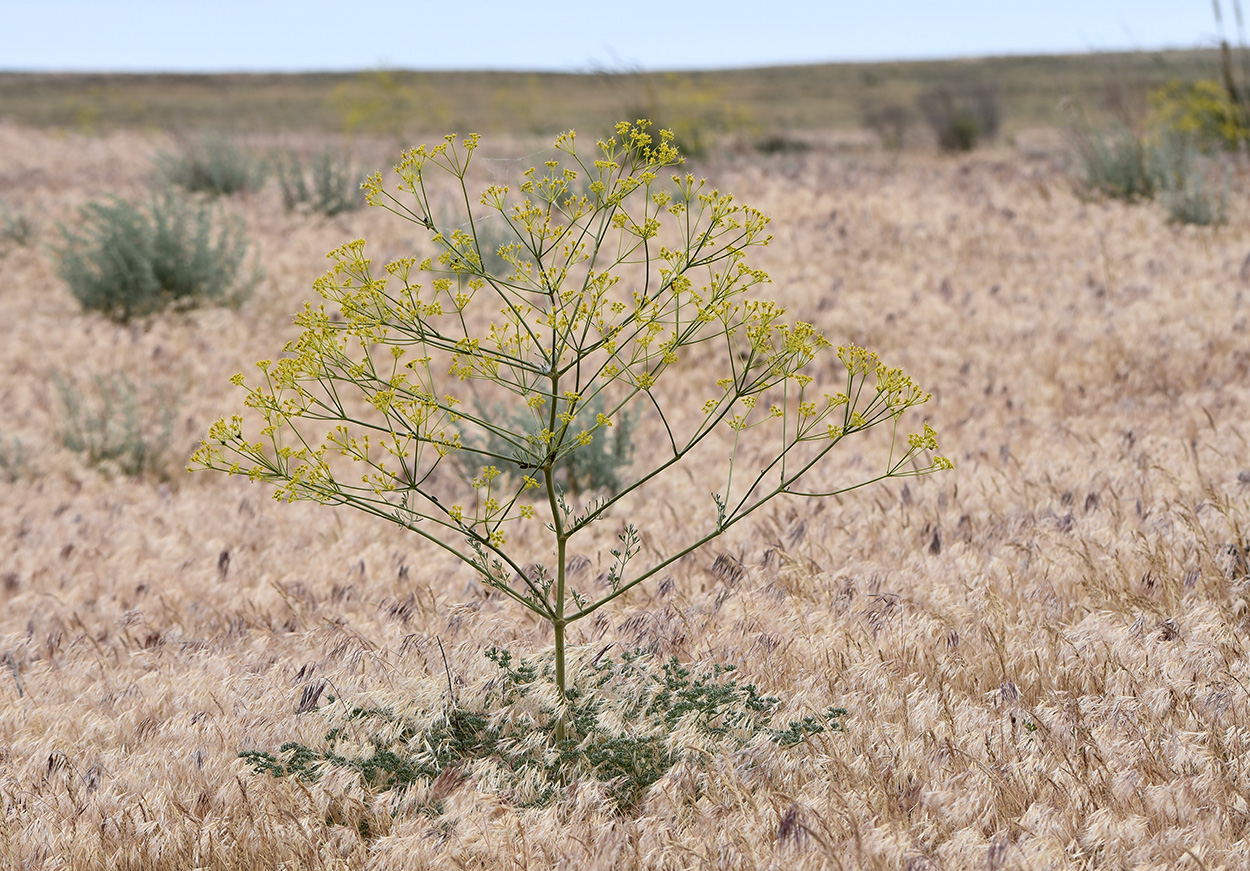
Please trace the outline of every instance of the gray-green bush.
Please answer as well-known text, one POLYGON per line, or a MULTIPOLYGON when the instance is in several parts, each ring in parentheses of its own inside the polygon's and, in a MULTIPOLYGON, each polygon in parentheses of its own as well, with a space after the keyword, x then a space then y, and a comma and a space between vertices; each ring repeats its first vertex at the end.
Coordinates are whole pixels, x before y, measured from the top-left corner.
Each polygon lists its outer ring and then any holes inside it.
POLYGON ((196 141, 184 142, 179 152, 160 152, 155 159, 159 177, 168 185, 180 187, 190 192, 201 192, 216 196, 261 189, 267 174, 264 162, 226 138, 218 136, 208 136, 196 141))
MULTIPOLYGON (((608 434, 561 459, 553 472, 560 487, 575 498, 589 492, 602 491, 615 495, 622 487, 621 474, 633 456, 632 427, 629 412, 622 412, 608 434)), ((500 471, 515 482, 521 482, 529 472, 525 458, 517 453, 511 443, 495 433, 487 431, 484 438, 476 438, 469 429, 463 436, 466 442, 472 443, 484 453, 496 456, 516 455, 514 463, 499 463, 500 471)), ((504 422, 513 431, 523 431, 530 423, 529 416, 500 404, 487 408, 479 403, 476 409, 480 418, 504 422)), ((586 414, 596 417, 611 411, 603 399, 597 396, 586 404, 586 414)), ((469 478, 475 477, 480 470, 471 460, 463 460, 468 454, 456 455, 469 478)))
POLYGON ((61 411, 60 439, 65 447, 83 456, 88 465, 134 478, 149 473, 164 477, 178 404, 166 389, 150 389, 140 393, 124 372, 97 375, 91 380, 93 390, 86 390, 58 373, 52 373, 61 411))
POLYGON ((1153 147, 1154 160, 1159 181, 1159 198, 1173 223, 1207 226, 1226 223, 1228 180, 1226 174, 1222 190, 1217 191, 1213 177, 1218 171, 1213 159, 1203 155, 1193 137, 1175 134, 1161 136, 1153 147))
POLYGON ((360 185, 364 174, 353 165, 350 155, 327 149, 314 154, 308 159, 307 168, 297 152, 291 151, 274 159, 285 207, 289 211, 302 208, 329 216, 360 209, 366 204, 360 185))
POLYGON ((261 276, 257 267, 246 268, 249 245, 242 220, 224 217, 209 204, 196 204, 170 191, 154 196, 144 208, 119 199, 89 203, 81 209, 82 224, 75 230, 61 225, 62 240, 57 250, 59 275, 85 310, 98 311, 120 324, 170 308, 183 309, 206 305, 238 305, 248 296, 261 276))
POLYGON ((1228 187, 1226 178, 1222 192, 1218 192, 1212 178, 1217 169, 1214 159, 1203 154, 1195 137, 1172 131, 1158 132, 1151 136, 1137 134, 1123 127, 1102 131, 1090 128, 1078 116, 1070 131, 1077 162, 1077 186, 1084 195, 1129 201, 1158 199, 1165 208, 1171 222, 1204 226, 1223 223, 1226 219, 1228 187))
POLYGON ((811 149, 810 144, 802 139, 783 133, 773 133, 755 141, 754 147, 759 153, 771 156, 776 155, 805 153, 811 149))
POLYGON ((912 113, 904 106, 896 103, 887 103, 880 105, 868 105, 863 108, 862 115, 864 126, 876 133, 885 149, 895 151, 901 149, 906 140, 908 131, 913 121, 912 113))
POLYGON ((4 437, 0 435, 0 480, 12 483, 21 478, 29 466, 21 441, 16 436, 6 442, 4 437))
POLYGON ((1158 167, 1150 148, 1144 139, 1126 128, 1117 127, 1105 132, 1093 130, 1083 124, 1073 126, 1072 138, 1079 165, 1079 185, 1087 194, 1129 201, 1153 198, 1159 186, 1158 167))
POLYGON ((970 151, 979 144, 996 136, 1000 125, 1000 113, 997 98, 992 89, 981 86, 937 87, 924 92, 917 99, 918 110, 936 137, 939 147, 945 151, 970 151))
POLYGON ((33 239, 35 230, 33 222, 24 212, 12 209, 4 200, 0 200, 0 255, 5 254, 11 248, 15 246, 28 246, 33 239))

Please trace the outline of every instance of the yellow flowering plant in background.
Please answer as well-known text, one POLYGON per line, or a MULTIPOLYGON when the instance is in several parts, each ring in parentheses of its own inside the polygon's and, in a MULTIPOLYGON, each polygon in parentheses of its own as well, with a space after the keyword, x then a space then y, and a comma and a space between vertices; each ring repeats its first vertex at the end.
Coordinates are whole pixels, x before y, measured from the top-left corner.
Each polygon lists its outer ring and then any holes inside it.
POLYGON ((878 481, 950 468, 929 425, 899 442, 900 417, 929 398, 910 378, 861 347, 833 347, 810 323, 785 321, 782 306, 750 294, 769 277, 746 263, 747 249, 768 244, 768 217, 677 168, 683 162, 667 130, 655 134, 641 121, 616 125, 616 136, 597 143, 593 161, 579 155, 572 131, 556 139, 556 158, 526 172, 517 190, 494 184, 475 199, 466 180, 478 137, 409 150, 395 169, 400 182, 392 192, 377 172, 364 183, 369 202, 425 229, 435 249, 429 257, 400 257, 377 270, 359 239, 330 252, 333 268, 314 284, 321 299, 295 317, 302 330, 276 361, 261 361, 255 382, 236 376, 260 428, 250 433, 241 414, 216 422, 192 460, 192 468, 216 469, 276 485, 275 498, 351 506, 409 529, 471 566, 482 580, 553 626, 556 687, 564 699, 566 629, 726 531, 780 495, 831 496, 878 481), (684 545, 664 555, 643 557, 639 529, 624 521, 603 583, 573 586, 567 569, 570 541, 640 494, 656 490, 679 464, 699 475, 716 469, 706 514, 690 518, 684 545), (561 467, 625 415, 649 428, 645 462, 626 469, 616 490, 580 501, 568 498, 555 479, 561 467), (820 463, 845 439, 884 424, 892 444, 883 466, 850 484, 818 483, 820 463), (461 223, 442 226, 431 182, 440 174, 453 178, 461 223), (483 221, 504 224, 508 240, 493 252, 481 250, 483 221), (699 390, 702 414, 671 413, 699 390), (486 398, 518 414, 482 415, 486 398), (833 368, 838 383, 818 386, 817 375, 833 368), (538 563, 523 555, 542 545, 547 556, 538 563), (520 477, 501 474, 508 465, 524 470, 520 477), (485 268, 485 254, 506 267, 485 268), (466 482, 464 466, 480 470, 466 482))
POLYGON ((1205 147, 1218 146, 1233 152, 1250 138, 1250 122, 1245 105, 1231 95, 1225 86, 1213 79, 1188 82, 1175 80, 1149 94, 1149 110, 1148 125, 1152 130, 1176 133, 1194 138, 1205 147))

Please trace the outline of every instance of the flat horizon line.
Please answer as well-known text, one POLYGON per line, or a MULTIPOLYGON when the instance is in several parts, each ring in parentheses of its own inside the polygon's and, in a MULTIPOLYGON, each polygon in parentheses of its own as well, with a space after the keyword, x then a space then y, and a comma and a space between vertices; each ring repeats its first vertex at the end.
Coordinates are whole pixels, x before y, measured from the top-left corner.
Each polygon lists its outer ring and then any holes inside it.
MULTIPOLYGON (((1216 51, 1219 45, 1195 45, 1140 48, 1089 49, 1077 51, 1031 51, 860 59, 795 61, 721 66, 648 68, 612 67, 573 69, 506 67, 447 67, 425 68, 386 64, 337 68, 272 68, 173 69, 156 67, 149 69, 67 68, 53 69, 29 68, 0 69, 0 75, 99 76, 159 76, 346 75, 368 72, 490 74, 524 74, 574 76, 626 75, 660 75, 672 73, 714 73, 831 66, 859 66, 989 61, 1003 59, 1057 58, 1162 53, 1216 51)), ((1234 48, 1246 49, 1242 44, 1234 48)))

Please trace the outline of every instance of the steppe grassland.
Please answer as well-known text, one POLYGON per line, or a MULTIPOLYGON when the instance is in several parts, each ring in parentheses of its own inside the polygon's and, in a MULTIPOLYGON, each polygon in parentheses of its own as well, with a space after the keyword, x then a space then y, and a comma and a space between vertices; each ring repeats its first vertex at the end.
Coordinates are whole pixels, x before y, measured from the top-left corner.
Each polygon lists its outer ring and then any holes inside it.
MULTIPOLYGON (((180 393, 175 446, 189 453, 211 421, 241 402, 226 379, 279 349, 331 246, 364 235, 380 261, 413 245, 411 229, 375 209, 330 220, 285 215, 275 189, 224 204, 246 218, 268 276, 241 311, 209 310, 124 329, 78 312, 46 248, 80 203, 109 194, 143 197, 158 136, 59 137, 12 126, 0 128, 0 196, 41 219, 38 244, 5 257, 0 436, 20 438, 31 459, 18 481, 1 483, 0 648, 0 865, 18 868, 857 868, 1244 867, 1249 857, 1250 674, 1246 664, 1248 476, 1245 257, 1250 248, 1244 177, 1234 178, 1229 226, 1215 231, 1170 227, 1156 207, 1083 203, 1071 193, 1059 156, 993 152, 960 159, 820 151, 779 159, 725 156, 700 168, 716 185, 773 216, 776 241, 755 258, 794 317, 812 320, 833 339, 870 346, 935 392, 925 411, 958 469, 929 479, 868 489, 837 500, 790 502, 680 566, 666 594, 653 585, 573 630, 574 641, 740 665, 746 678, 787 701, 782 718, 844 705, 848 729, 785 752, 768 745, 669 773, 632 817, 613 816, 592 784, 546 810, 519 810, 470 780, 438 785, 445 813, 430 819, 399 795, 370 795, 346 775, 310 785, 252 775, 236 753, 295 739, 314 744, 328 726, 318 713, 296 714, 305 687, 323 680, 344 697, 435 707, 443 703, 448 671, 467 688, 490 671, 482 650, 495 643, 525 654, 550 644, 542 628, 432 549, 382 523, 317 507, 276 505, 261 488, 215 475, 183 476, 173 455, 166 480, 108 478, 60 447, 52 370, 88 382, 93 372, 120 370, 180 393), (743 563, 742 576, 710 571, 722 550, 743 563)), ((708 481, 671 478, 664 503, 638 506, 650 549, 666 551, 682 518, 710 510, 708 481)), ((867 461, 850 442, 834 473, 862 477, 867 461)), ((540 143, 487 142, 494 155, 534 154, 540 143)), ((584 554, 600 560, 616 530, 606 527, 584 554)))
MULTIPOLYGON (((555 135, 565 129, 606 130, 618 119, 641 112, 702 121, 708 132, 726 129, 754 135, 800 130, 853 129, 863 122, 864 106, 913 106, 918 95, 936 86, 990 86, 1002 98, 1006 135, 1031 127, 1066 123, 1065 99, 1075 99, 1097 124, 1144 108, 1144 94, 1174 79, 1208 78, 1221 62, 1217 48, 1152 52, 1088 53, 1063 56, 1014 56, 938 61, 824 64, 729 70, 646 73, 607 69, 591 74, 450 71, 424 72, 384 69, 347 73, 174 75, 0 73, 0 104, 10 121, 40 127, 67 127, 85 132, 116 128, 197 129, 267 132, 363 130, 352 126, 352 107, 384 106, 412 117, 435 119, 447 129, 495 134, 507 130, 555 135)), ((394 117, 385 118, 382 133, 393 130, 394 117)))

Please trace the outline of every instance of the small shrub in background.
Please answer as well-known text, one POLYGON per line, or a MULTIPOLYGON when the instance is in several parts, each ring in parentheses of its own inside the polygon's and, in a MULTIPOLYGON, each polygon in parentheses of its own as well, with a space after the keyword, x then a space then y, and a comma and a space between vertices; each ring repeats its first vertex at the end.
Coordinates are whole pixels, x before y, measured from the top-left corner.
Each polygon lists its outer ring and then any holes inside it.
POLYGON ((330 216, 360 209, 366 204, 360 185, 364 174, 353 166, 350 155, 328 149, 316 153, 308 159, 307 168, 298 154, 293 151, 274 159, 285 208, 290 211, 300 208, 330 216))
POLYGON ((12 483, 21 478, 27 468, 28 464, 21 441, 16 437, 6 441, 4 437, 0 435, 0 480, 12 483))
POLYGON ((978 86, 967 86, 959 88, 943 87, 935 88, 922 93, 917 100, 918 110, 936 137, 939 147, 945 151, 966 152, 997 135, 1000 124, 1000 113, 997 98, 992 88, 978 86))
POLYGON ((876 133, 885 150, 896 151, 901 149, 906 140, 907 133, 913 121, 913 114, 904 106, 893 103, 865 106, 862 115, 864 126, 876 133))
POLYGON ((755 148, 758 152, 766 155, 801 154, 809 151, 811 147, 809 143, 801 139, 779 133, 774 133, 756 141, 755 148))
POLYGON ((1192 82, 1173 81, 1149 95, 1149 125, 1152 129, 1180 135, 1196 143, 1204 149, 1217 148, 1234 151, 1250 140, 1250 120, 1246 106, 1234 100, 1225 86, 1214 80, 1201 80, 1192 82))
POLYGON ((442 812, 431 786, 446 770, 458 769, 501 790, 507 800, 522 806, 545 806, 557 799, 563 786, 583 777, 601 782, 618 812, 634 810, 651 786, 680 761, 704 759, 717 752, 740 750, 761 739, 782 747, 794 747, 814 735, 842 729, 843 708, 831 708, 778 729, 771 726, 778 700, 732 678, 733 666, 710 666, 693 673, 673 658, 657 669, 645 652, 625 653, 619 663, 601 654, 582 666, 577 686, 570 687, 567 712, 548 691, 555 667, 550 656, 515 661, 508 651, 492 647, 486 654, 501 673, 452 702, 444 711, 418 718, 380 707, 352 706, 331 697, 323 711, 337 722, 316 748, 289 741, 277 753, 246 751, 239 755, 257 772, 314 781, 335 768, 357 772, 366 786, 379 791, 394 789, 424 791, 431 814, 442 812), (562 714, 568 716, 574 739, 555 736, 562 714))
POLYGON ((1225 224, 1227 220, 1227 210, 1228 192, 1227 186, 1220 192, 1216 192, 1208 181, 1199 180, 1186 186, 1165 192, 1162 200, 1172 223, 1199 226, 1212 226, 1225 224))
POLYGON ((1170 221, 1174 223, 1202 226, 1218 225, 1226 222, 1228 191, 1228 178, 1226 173, 1222 190, 1217 191, 1213 176, 1218 172, 1214 161, 1203 154, 1193 135, 1171 133, 1160 136, 1151 146, 1159 187, 1159 198, 1168 212, 1170 221))
MULTIPOLYGON (((575 498, 587 492, 604 491, 614 496, 622 486, 620 474, 628 465, 633 454, 632 427, 628 412, 622 412, 607 435, 588 444, 582 450, 572 454, 555 472, 558 485, 575 498)), ((526 457, 519 455, 512 444, 489 430, 485 435, 478 453, 467 455, 457 454, 458 460, 483 453, 499 457, 517 454, 512 462, 499 462, 500 471, 512 481, 520 483, 529 471, 525 465, 526 457)), ((512 431, 520 431, 529 425, 528 415, 510 412, 506 406, 498 403, 489 409, 477 406, 478 417, 486 420, 501 421, 512 431)), ((610 411, 600 396, 587 403, 586 414, 597 419, 599 415, 610 411)), ((471 443, 476 439, 471 430, 462 437, 471 443)), ((465 468, 470 478, 477 474, 478 467, 465 468)))
POLYGON ((1154 198, 1159 182, 1157 162, 1151 148, 1142 137, 1123 127, 1115 128, 1107 132, 1092 130, 1081 122, 1072 128, 1072 139, 1079 162, 1078 184, 1085 194, 1129 201, 1154 198))
POLYGON ((0 255, 5 254, 13 246, 28 246, 33 239, 35 230, 33 222, 25 213, 13 209, 4 201, 0 199, 0 255))
POLYGON ((82 455, 88 465, 135 478, 149 472, 165 477, 173 427, 177 412, 176 401, 167 391, 153 390, 140 394, 124 372, 96 375, 91 383, 93 389, 86 390, 57 373, 52 373, 61 411, 60 439, 66 448, 82 455))
POLYGON ((1078 161, 1077 187, 1088 196, 1134 201, 1158 199, 1168 212, 1169 220, 1175 223, 1205 226, 1225 223, 1228 192, 1227 174, 1222 192, 1217 192, 1213 179, 1218 169, 1216 160, 1202 153, 1197 135, 1164 128, 1147 135, 1137 134, 1124 127, 1103 131, 1091 129, 1079 114, 1074 117, 1071 135, 1078 161))
POLYGON ((249 245, 241 220, 222 217, 209 204, 195 204, 170 191, 156 196, 143 208, 122 200, 90 203, 81 209, 82 225, 74 230, 61 226, 62 242, 58 249, 58 273, 85 310, 98 311, 121 324, 168 308, 183 309, 212 304, 238 305, 248 296, 259 278, 258 269, 245 270, 249 245))
POLYGON ((263 186, 267 174, 264 162, 225 137, 209 136, 193 142, 186 142, 178 152, 164 152, 157 155, 155 160, 159 176, 165 184, 180 187, 190 192, 205 193, 215 196, 258 190, 263 186))

